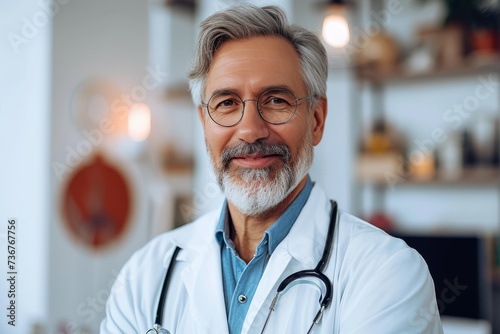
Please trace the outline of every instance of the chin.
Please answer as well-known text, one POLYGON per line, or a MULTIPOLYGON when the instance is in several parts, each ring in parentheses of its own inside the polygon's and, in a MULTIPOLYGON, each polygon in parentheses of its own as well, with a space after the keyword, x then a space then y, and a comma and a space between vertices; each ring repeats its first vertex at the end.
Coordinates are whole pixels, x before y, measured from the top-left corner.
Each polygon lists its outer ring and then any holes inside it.
POLYGON ((267 168, 261 169, 246 169, 240 173, 236 178, 233 173, 228 173, 223 176, 221 184, 224 194, 228 200, 244 214, 251 216, 257 216, 272 209, 282 202, 289 195, 296 185, 295 179, 290 169, 286 168, 274 173, 267 168))

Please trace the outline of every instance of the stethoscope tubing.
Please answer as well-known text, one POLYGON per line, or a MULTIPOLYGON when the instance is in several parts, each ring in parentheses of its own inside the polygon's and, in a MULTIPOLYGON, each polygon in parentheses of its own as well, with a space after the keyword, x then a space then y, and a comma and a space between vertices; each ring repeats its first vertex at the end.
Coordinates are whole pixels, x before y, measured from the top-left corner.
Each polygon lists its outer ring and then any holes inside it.
MULTIPOLYGON (((155 318, 155 325, 158 325, 160 329, 163 321, 163 313, 166 297, 168 290, 169 285, 175 264, 178 253, 182 249, 178 246, 176 246, 170 263, 165 278, 160 295, 160 300, 159 298, 158 306, 155 318)), ((155 334, 159 332, 157 330, 155 334)))
POLYGON ((316 314, 312 323, 307 332, 307 334, 311 334, 315 325, 318 324, 322 316, 323 312, 330 304, 333 296, 333 285, 331 281, 323 272, 330 257, 333 246, 333 240, 337 218, 337 203, 331 199, 331 205, 332 209, 330 217, 330 223, 323 253, 321 258, 314 269, 308 269, 293 273, 284 279, 280 284, 277 289, 276 295, 273 299, 269 308, 269 312, 266 318, 261 334, 265 332, 272 313, 273 312, 281 294, 291 283, 304 277, 315 277, 322 281, 325 287, 325 295, 321 301, 319 310, 316 314))
POLYGON ((330 222, 325 243, 325 247, 321 258, 315 268, 311 270, 311 269, 304 270, 291 274, 282 281, 278 287, 277 292, 279 294, 292 282, 304 277, 315 277, 321 280, 325 286, 326 293, 320 305, 326 308, 330 304, 333 293, 333 285, 330 280, 323 272, 330 257, 332 249, 334 232, 336 223, 337 209, 337 203, 332 200, 331 203, 332 210, 330 218, 330 222))
MULTIPOLYGON (((271 304, 269 313, 264 324, 263 329, 261 333, 264 333, 271 315, 274 309, 280 295, 290 283, 303 277, 315 277, 321 280, 325 287, 325 295, 322 300, 320 307, 307 333, 311 333, 313 328, 320 320, 323 312, 329 305, 332 299, 333 293, 333 285, 331 281, 323 272, 332 252, 333 240, 337 218, 337 203, 331 199, 332 212, 331 210, 330 221, 324 250, 321 258, 314 269, 303 270, 290 275, 283 280, 278 287, 277 292, 271 304)), ((168 330, 163 329, 161 326, 163 319, 163 312, 169 285, 174 268, 177 256, 181 248, 177 245, 174 251, 163 283, 154 323, 153 328, 147 330, 146 334, 157 334, 162 333, 171 334, 168 330)))

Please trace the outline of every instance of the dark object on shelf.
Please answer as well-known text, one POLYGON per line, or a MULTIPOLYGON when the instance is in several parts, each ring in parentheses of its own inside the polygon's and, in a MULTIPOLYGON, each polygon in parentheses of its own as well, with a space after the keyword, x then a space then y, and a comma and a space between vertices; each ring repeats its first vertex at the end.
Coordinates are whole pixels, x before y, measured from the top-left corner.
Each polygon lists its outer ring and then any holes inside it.
POLYGON ((488 6, 480 7, 471 15, 469 43, 471 51, 477 54, 494 54, 498 49, 498 34, 500 14, 498 10, 492 5, 488 6))
POLYGON ((478 319, 491 320, 491 285, 489 281, 486 258, 487 247, 484 239, 474 236, 440 236, 395 234, 395 236, 401 238, 411 247, 417 250, 426 261, 434 281, 438 308, 441 315, 478 319))
POLYGON ((494 30, 484 29, 474 29, 471 33, 471 37, 470 42, 472 51, 478 54, 489 54, 494 55, 497 49, 497 37, 494 30))
POLYGON ((475 166, 485 166, 490 167, 495 165, 494 162, 498 153, 497 149, 498 143, 494 141, 497 139, 496 128, 497 119, 486 115, 481 115, 470 122, 464 131, 463 136, 464 164, 465 167, 475 166))
POLYGON ((495 265, 497 268, 497 272, 500 272, 500 236, 499 236, 494 240, 495 252, 495 265))
POLYGON ((494 128, 493 147, 493 151, 492 164, 495 168, 500 166, 500 119, 495 120, 494 128))
MULTIPOLYGON (((498 12, 494 6, 486 4, 485 1, 471 0, 442 0, 446 8, 446 14, 442 25, 445 26, 456 24, 463 25, 468 28, 473 25, 486 26, 496 26, 495 20, 498 19, 498 12)), ((420 0, 421 3, 426 3, 431 0, 420 0)))
POLYGON ((185 9, 194 12, 196 5, 196 1, 194 0, 166 0, 165 3, 168 7, 175 7, 185 9))
MULTIPOLYGON (((446 8, 446 13, 443 23, 443 27, 455 26, 459 26, 463 28, 465 32, 465 38, 464 42, 466 53, 470 52, 476 55, 491 55, 496 53, 498 49, 499 27, 499 22, 500 14, 498 6, 483 0, 442 0, 446 8)), ((426 3, 430 0, 420 0, 421 3, 426 3)))
POLYGON ((475 165, 476 163, 476 157, 474 151, 473 143, 472 140, 471 135, 468 130, 464 130, 462 136, 463 158, 463 166, 466 167, 471 167, 475 165))

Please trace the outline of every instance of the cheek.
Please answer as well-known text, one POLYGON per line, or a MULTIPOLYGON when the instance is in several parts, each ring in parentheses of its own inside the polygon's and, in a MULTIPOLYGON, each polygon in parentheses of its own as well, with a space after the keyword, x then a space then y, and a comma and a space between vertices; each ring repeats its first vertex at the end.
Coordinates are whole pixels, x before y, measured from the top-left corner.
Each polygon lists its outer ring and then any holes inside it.
POLYGON ((284 132, 282 138, 284 142, 288 145, 294 155, 294 159, 296 160, 299 154, 303 148, 305 144, 311 143, 312 139, 311 130, 310 124, 308 124, 308 119, 303 119, 300 121, 304 123, 293 127, 284 132))
POLYGON ((205 126, 205 142, 207 149, 211 153, 209 154, 216 155, 212 158, 218 158, 223 150, 228 144, 231 137, 230 133, 226 128, 220 127, 214 128, 209 126, 205 126))

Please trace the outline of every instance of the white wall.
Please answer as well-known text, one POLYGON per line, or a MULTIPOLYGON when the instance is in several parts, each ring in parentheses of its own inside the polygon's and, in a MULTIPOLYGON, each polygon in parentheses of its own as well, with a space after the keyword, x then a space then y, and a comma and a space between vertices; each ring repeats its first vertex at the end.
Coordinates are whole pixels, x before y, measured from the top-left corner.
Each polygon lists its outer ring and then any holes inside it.
POLYGON ((49 205, 50 113, 49 102, 51 22, 36 0, 21 1, 4 1, 0 3, 0 68, 0 151, 2 158, 0 165, 0 251, 1 256, 0 305, 1 310, 0 333, 29 333, 33 323, 44 321, 48 314, 48 287, 49 267, 48 249, 49 241, 49 205), (6 314, 7 302, 6 276, 7 268, 7 245, 6 241, 7 222, 8 218, 17 218, 16 260, 17 268, 16 327, 8 326, 6 314), (38 19, 36 27, 33 22, 34 14, 38 19), (9 38, 19 42, 10 43, 9 38))
POLYGON ((351 75, 344 70, 330 70, 327 85, 328 113, 324 135, 322 141, 315 149, 315 154, 314 163, 311 170, 311 178, 321 185, 329 197, 336 200, 342 209, 351 212, 354 206, 352 188, 353 180, 354 176, 352 172, 355 168, 355 143, 352 130, 353 122, 350 112, 352 108, 351 102, 352 90, 352 82, 351 75))
MULTIPOLYGON (((156 69, 158 64, 149 63, 149 26, 147 2, 130 0, 91 1, 75 0, 65 5, 54 19, 52 53, 52 146, 51 163, 58 162, 66 165, 67 147, 77 150, 85 139, 82 124, 76 120, 73 104, 77 88, 85 79, 99 77, 110 81, 124 94, 132 95, 134 87, 143 85, 143 78, 148 75, 147 66, 156 69)), ((111 146, 111 151, 107 153, 110 163, 121 170, 130 186, 132 195, 132 208, 129 219, 129 225, 122 238, 113 244, 97 251, 77 240, 68 232, 61 215, 61 207, 64 197, 64 190, 70 176, 81 164, 63 174, 61 180, 52 170, 51 181, 50 272, 49 294, 50 298, 49 319, 49 329, 51 333, 65 322, 75 333, 85 329, 94 333, 98 331, 99 322, 104 316, 104 305, 112 283, 121 267, 133 252, 146 242, 150 236, 150 210, 148 194, 148 169, 135 160, 126 158, 121 150, 130 146, 111 146)), ((83 156, 88 159, 99 150, 104 149, 102 145, 92 145, 92 153, 83 156)), ((104 113, 95 115, 98 121, 110 116, 104 113)), ((149 102, 152 92, 148 90, 145 102, 149 102)))
MULTIPOLYGON (((348 66, 348 59, 345 59, 340 49, 335 49, 323 42, 328 54, 330 66, 327 83, 328 113, 322 142, 315 149, 314 162, 310 172, 311 178, 323 187, 329 197, 336 200, 344 211, 352 211, 353 207, 352 188, 355 151, 355 143, 353 135, 353 123, 355 119, 351 116, 353 91, 354 89, 352 75, 348 66)), ((321 38, 322 26, 327 7, 326 2, 294 0, 293 5, 292 22, 314 32, 321 38)))

